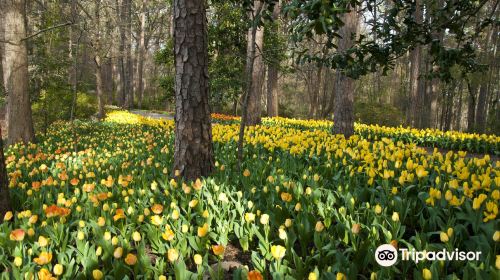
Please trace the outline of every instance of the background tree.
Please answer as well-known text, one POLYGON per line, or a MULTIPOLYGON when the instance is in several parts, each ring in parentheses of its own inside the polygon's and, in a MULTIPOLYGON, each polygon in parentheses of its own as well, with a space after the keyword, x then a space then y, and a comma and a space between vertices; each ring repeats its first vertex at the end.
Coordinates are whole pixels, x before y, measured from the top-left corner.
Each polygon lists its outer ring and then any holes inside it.
POLYGON ((26 42, 25 0, 2 0, 0 4, 2 11, 3 37, 3 59, 2 63, 3 71, 3 79, 7 97, 7 109, 8 145, 20 141, 27 142, 34 141, 34 132, 31 109, 30 98, 28 90, 29 79, 28 72, 28 56, 26 42))
MULTIPOLYGON (((245 119, 246 125, 255 125, 260 123, 261 119, 261 104, 264 76, 263 60, 264 40, 264 26, 259 23, 258 27, 253 25, 249 28, 247 38, 247 49, 246 74, 251 76, 251 81, 248 86, 249 90, 248 93, 248 102, 246 106, 247 115, 245 119)), ((260 0, 255 0, 252 7, 249 18, 253 19, 256 18, 260 18, 261 11, 265 9, 265 3, 260 0)))
MULTIPOLYGON (((297 49, 299 55, 298 62, 316 62, 342 71, 345 75, 355 79, 360 79, 365 76, 380 71, 385 75, 395 66, 395 62, 410 51, 415 53, 425 46, 428 51, 426 59, 430 64, 422 67, 419 59, 414 59, 411 86, 413 97, 410 101, 418 103, 407 107, 410 109, 415 108, 421 116, 424 112, 426 85, 419 85, 423 81, 422 76, 438 78, 446 83, 451 82, 453 69, 458 68, 464 78, 469 74, 484 70, 479 63, 477 53, 473 47, 479 35, 494 22, 498 1, 445 1, 442 7, 427 6, 425 18, 421 16, 423 7, 421 1, 402 1, 387 3, 383 12, 374 17, 375 7, 381 4, 376 1, 360 1, 340 0, 335 2, 337 9, 330 9, 331 2, 303 1, 291 1, 285 8, 291 23, 289 28, 293 42, 309 41, 317 35, 323 36, 327 39, 323 44, 323 48, 316 53, 311 54, 307 49, 297 49), (356 6, 363 18, 362 27, 366 28, 350 48, 343 52, 336 52, 345 38, 339 35, 348 23, 341 20, 345 14, 350 12, 356 6), (441 34, 445 29, 447 32, 445 40, 436 40, 436 34, 441 34), (421 74, 424 69, 430 69, 425 75, 421 74)), ((412 113, 408 121, 420 127, 420 120, 416 113, 412 113)), ((469 113, 472 122, 472 105, 469 113)), ((334 114, 336 118, 343 118, 339 114, 334 114)))

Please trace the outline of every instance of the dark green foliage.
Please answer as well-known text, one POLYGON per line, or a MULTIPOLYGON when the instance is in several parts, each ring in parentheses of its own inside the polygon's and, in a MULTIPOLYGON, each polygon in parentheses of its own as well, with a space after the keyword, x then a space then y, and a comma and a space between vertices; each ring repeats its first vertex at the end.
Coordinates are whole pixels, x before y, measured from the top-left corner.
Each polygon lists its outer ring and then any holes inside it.
POLYGON ((283 28, 280 21, 273 21, 269 22, 265 25, 264 36, 264 60, 267 65, 272 65, 280 68, 280 64, 287 59, 287 37, 284 33, 279 30, 283 28))
POLYGON ((213 1, 211 8, 213 13, 209 20, 208 34, 209 38, 209 57, 210 93, 212 106, 219 109, 237 100, 242 92, 244 77, 244 70, 246 59, 246 34, 247 30, 246 21, 246 14, 241 4, 228 1, 213 1))
MULTIPOLYGON (((49 125, 59 120, 70 120, 71 112, 71 105, 73 101, 73 96, 70 92, 62 90, 56 91, 58 90, 48 91, 42 90, 37 100, 32 104, 33 122, 34 120, 35 131, 41 132, 45 133, 49 125)), ((78 95, 75 113, 75 119, 88 119, 96 113, 97 109, 97 103, 95 95, 84 93, 78 93, 78 95)))
POLYGON ((375 103, 355 102, 355 118, 356 122, 367 124, 377 124, 387 126, 396 127, 402 125, 404 121, 404 115, 402 111, 393 106, 387 104, 375 103))
POLYGON ((415 0, 392 1, 385 12, 379 15, 377 22, 370 20, 366 22, 372 26, 370 32, 372 36, 357 36, 355 45, 344 53, 335 52, 339 30, 343 25, 341 17, 350 10, 355 8, 361 14, 370 15, 373 11, 373 1, 341 0, 317 1, 319 0, 301 1, 296 0, 288 3, 284 10, 292 21, 290 28, 292 41, 299 42, 310 39, 315 35, 323 35, 326 39, 324 49, 317 53, 310 54, 307 49, 297 49, 300 55, 298 60, 302 62, 317 62, 330 67, 342 70, 347 75, 356 79, 371 72, 381 69, 384 73, 394 66, 394 60, 420 45, 431 45, 429 53, 434 69, 434 75, 448 82, 452 77, 450 71, 451 66, 460 65, 466 72, 474 72, 481 69, 473 46, 473 42, 480 32, 493 23, 490 15, 482 16, 478 13, 488 1, 484 0, 478 1, 461 0, 457 1, 446 0, 443 7, 425 7, 427 15, 423 23, 417 23, 413 15, 415 10, 415 0), (446 31, 450 41, 445 49, 442 41, 435 39, 435 34, 446 31))
MULTIPOLYGON (((160 89, 159 100, 155 100, 154 102, 160 102, 161 104, 170 103, 174 102, 175 96, 174 88, 175 84, 174 59, 173 46, 173 42, 172 38, 169 38, 166 43, 164 47, 155 54, 155 62, 162 68, 161 75, 157 78, 160 89)), ((149 103, 147 99, 144 105, 146 105, 149 103)))

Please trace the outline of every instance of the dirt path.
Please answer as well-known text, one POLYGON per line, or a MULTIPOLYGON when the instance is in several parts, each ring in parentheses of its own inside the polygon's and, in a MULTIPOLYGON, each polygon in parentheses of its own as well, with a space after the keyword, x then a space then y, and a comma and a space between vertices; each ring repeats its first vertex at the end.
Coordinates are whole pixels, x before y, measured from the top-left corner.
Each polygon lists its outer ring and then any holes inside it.
POLYGON ((154 119, 162 119, 173 120, 173 116, 166 113, 160 113, 143 110, 130 110, 130 114, 131 113, 143 116, 144 117, 148 117, 154 119))

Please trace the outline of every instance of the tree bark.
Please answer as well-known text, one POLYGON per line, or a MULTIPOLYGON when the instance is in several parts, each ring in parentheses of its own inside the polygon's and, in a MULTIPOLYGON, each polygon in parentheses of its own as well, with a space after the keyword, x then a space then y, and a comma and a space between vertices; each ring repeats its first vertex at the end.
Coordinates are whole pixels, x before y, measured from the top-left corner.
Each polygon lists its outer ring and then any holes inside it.
MULTIPOLYGON (((440 80, 437 78, 433 78, 431 81, 430 94, 429 92, 430 100, 430 127, 433 128, 437 128, 438 126, 438 101, 439 93, 441 90, 440 80)), ((444 31, 440 31, 439 33, 435 34, 434 33, 435 38, 441 42, 443 41, 444 35, 444 31)), ((445 0, 438 0, 437 3, 437 8, 439 9, 443 7, 444 1, 445 0)))
POLYGON ((207 23, 204 1, 194 0, 174 0, 174 48, 176 74, 175 79, 176 112, 175 117, 175 129, 174 174, 177 172, 186 179, 193 180, 203 176, 208 176, 213 170, 214 159, 213 152, 212 136, 209 97, 207 23))
MULTIPOLYGON (((261 104, 264 68, 263 70, 263 57, 262 53, 263 49, 264 27, 258 27, 255 33, 255 39, 253 36, 252 28, 249 29, 248 34, 247 53, 251 52, 252 46, 255 45, 255 54, 253 60, 253 64, 252 79, 247 107, 247 112, 246 125, 258 125, 261 121, 261 104)), ((263 3, 259 0, 255 0, 253 11, 255 17, 255 13, 263 3)), ((247 70, 249 64, 252 63, 249 59, 250 55, 247 55, 247 70)))
POLYGON ((279 101, 278 88, 278 70, 276 66, 274 65, 269 65, 268 68, 267 92, 267 113, 268 117, 274 117, 278 116, 278 105, 279 101))
MULTIPOLYGON (((278 86, 278 74, 279 62, 272 61, 268 66, 267 89, 267 113, 268 117, 274 117, 278 116, 279 99, 278 86)), ((273 11, 272 20, 278 20, 280 12, 281 7, 281 3, 279 1, 275 6, 273 11)), ((279 27, 278 30, 279 33, 279 27)))
MULTIPOLYGON (((420 115, 422 114, 422 110, 423 96, 421 96, 422 92, 420 78, 421 67, 422 53, 422 46, 418 45, 411 51, 410 56, 411 67, 410 76, 410 105, 407 123, 413 127, 420 127, 420 115)), ((414 14, 414 18, 417 24, 421 24, 423 15, 422 16, 422 11, 421 0, 416 0, 416 8, 414 14)))
MULTIPOLYGON (((477 103, 476 120, 475 118, 476 124, 476 128, 477 132, 484 133, 486 126, 486 119, 488 108, 487 100, 488 88, 491 79, 485 79, 481 84, 479 89, 479 93, 477 103)), ((494 59, 491 55, 489 48, 490 42, 492 39, 495 29, 493 26, 488 33, 486 39, 486 41, 482 49, 483 52, 482 57, 483 62, 487 63, 488 58, 490 58, 492 63, 494 63, 494 59)), ((488 77, 492 76, 490 74, 491 69, 488 69, 487 76, 488 77)))
MULTIPOLYGON (((347 138, 354 134, 354 80, 346 75, 341 71, 337 71, 336 78, 336 83, 334 91, 334 119, 333 134, 342 134, 347 138)), ((353 45, 353 37, 357 31, 358 22, 357 13, 354 6, 351 11, 343 16, 343 21, 345 25, 340 29, 339 33, 341 37, 338 44, 338 52, 344 52, 353 45)))
POLYGON ((0 126, 0 217, 4 217, 5 213, 10 210, 11 210, 9 190, 8 183, 8 178, 5 164, 5 160, 3 146, 2 130, 0 126))
POLYGON ((468 132, 473 132, 475 129, 475 120, 476 102, 477 96, 476 98, 477 92, 477 87, 471 85, 471 81, 467 83, 468 91, 468 98, 467 127, 468 132))
POLYGON ((145 47, 145 36, 146 20, 146 16, 147 0, 142 1, 141 21, 140 34, 139 43, 138 67, 137 71, 138 77, 137 76, 138 82, 138 106, 141 110, 144 96, 144 82, 143 78, 144 64, 144 59, 146 50, 145 47))
POLYGON ((7 97, 7 115, 8 137, 7 144, 12 144, 21 141, 25 143, 34 141, 34 132, 30 100, 28 89, 29 76, 28 75, 28 59, 26 41, 22 40, 26 35, 25 16, 25 0, 6 0, 1 2, 1 7, 3 15, 2 23, 3 25, 5 43, 3 43, 4 54, 2 63, 3 71, 3 79, 7 97))
POLYGON ((100 16, 101 0, 95 0, 95 9, 94 13, 95 27, 96 28, 94 36, 94 45, 93 43, 94 51, 95 72, 96 84, 96 92, 98 104, 98 119, 101 120, 104 118, 104 90, 102 73, 101 48, 100 25, 101 27, 100 20, 100 16))
POLYGON ((125 51, 126 39, 126 35, 123 16, 124 16, 124 6, 123 1, 116 0, 116 9, 118 21, 118 27, 120 35, 120 40, 118 49, 117 64, 118 71, 117 72, 117 104, 121 107, 125 107, 127 92, 127 85, 125 79, 126 74, 125 51))
POLYGON ((134 100, 133 83, 132 85, 133 77, 133 68, 132 51, 132 47, 131 12, 132 4, 131 0, 123 0, 123 7, 124 11, 122 15, 124 19, 125 29, 125 42, 124 46, 125 64, 125 72, 123 77, 125 86, 124 85, 125 95, 125 105, 127 109, 133 108, 134 100))

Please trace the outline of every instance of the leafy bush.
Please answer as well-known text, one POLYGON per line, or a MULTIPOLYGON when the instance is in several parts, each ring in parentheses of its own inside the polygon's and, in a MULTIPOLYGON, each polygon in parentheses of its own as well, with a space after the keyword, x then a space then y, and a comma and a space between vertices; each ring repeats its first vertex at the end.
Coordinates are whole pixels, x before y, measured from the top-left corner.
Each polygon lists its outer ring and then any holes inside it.
POLYGON ((396 107, 385 104, 375 104, 371 103, 357 102, 355 105, 355 117, 356 121, 367 124, 376 124, 386 126, 400 126, 403 122, 403 112, 396 108, 396 107))
MULTIPOLYGON (((36 131, 46 131, 49 125, 59 120, 69 120, 71 117, 71 112, 73 100, 73 95, 67 91, 61 90, 49 90, 51 91, 42 90, 38 99, 32 105, 33 119, 36 131)), ((97 107, 96 97, 87 93, 80 93, 77 94, 77 99, 74 118, 77 119, 87 119, 96 113, 97 107)))

